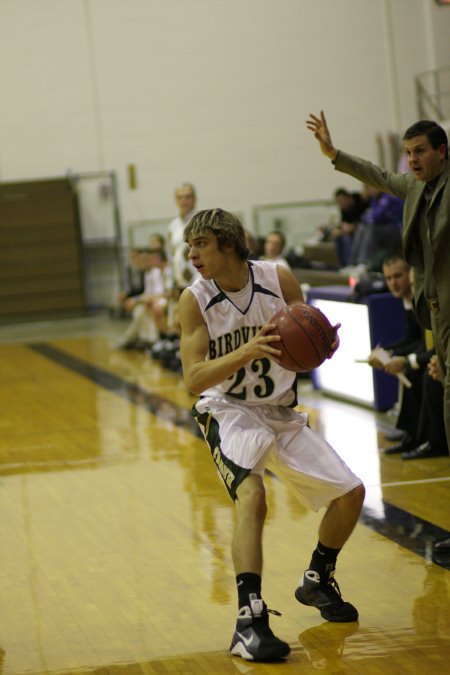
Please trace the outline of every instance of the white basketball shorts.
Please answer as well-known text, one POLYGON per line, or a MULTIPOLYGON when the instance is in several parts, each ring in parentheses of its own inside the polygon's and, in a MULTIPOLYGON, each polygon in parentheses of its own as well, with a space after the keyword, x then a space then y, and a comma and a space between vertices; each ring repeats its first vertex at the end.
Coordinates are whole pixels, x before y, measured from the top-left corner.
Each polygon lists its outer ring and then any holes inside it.
POLYGON ((361 480, 356 476, 322 436, 309 428, 307 415, 286 407, 266 405, 258 406, 244 405, 240 402, 205 397, 198 400, 193 409, 193 414, 199 425, 208 444, 220 475, 232 499, 236 500, 236 489, 251 472, 262 476, 270 458, 271 470, 282 479, 287 479, 296 489, 300 498, 306 506, 316 511, 361 484, 361 480))

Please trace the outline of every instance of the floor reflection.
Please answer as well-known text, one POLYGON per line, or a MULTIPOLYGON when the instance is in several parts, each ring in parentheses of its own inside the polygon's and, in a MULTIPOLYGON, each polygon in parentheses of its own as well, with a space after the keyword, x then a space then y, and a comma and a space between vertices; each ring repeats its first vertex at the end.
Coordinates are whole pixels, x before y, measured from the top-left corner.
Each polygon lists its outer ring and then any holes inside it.
POLYGON ((307 629, 299 635, 299 641, 303 648, 313 669, 330 675, 338 672, 367 674, 374 673, 427 672, 427 666, 437 673, 449 672, 447 660, 450 656, 450 644, 448 604, 446 606, 447 615, 431 621, 423 633, 421 629, 426 625, 415 625, 415 629, 397 629, 385 630, 380 627, 361 627, 357 624, 324 624, 307 629), (408 655, 403 662, 402 654, 408 655), (411 668, 411 662, 417 665, 411 668))
POLYGON ((160 395, 144 389, 138 385, 127 381, 118 376, 99 367, 83 361, 63 351, 43 343, 30 345, 32 349, 68 368, 86 377, 100 386, 111 391, 137 405, 143 406, 150 412, 162 419, 167 419, 175 425, 182 426, 196 435, 201 435, 196 424, 187 409, 181 408, 166 400, 160 395))
POLYGON ((343 660, 352 650, 352 645, 349 639, 359 631, 359 626, 358 622, 354 622, 345 624, 331 624, 327 622, 310 628, 299 634, 299 641, 305 652, 309 662, 313 668, 322 672, 339 672, 343 664, 343 660))
POLYGON ((383 510, 384 514, 381 518, 379 512, 375 513, 369 508, 364 507, 361 516, 361 522, 380 534, 424 558, 437 564, 446 569, 450 569, 450 555, 433 556, 433 543, 449 536, 447 531, 432 524, 383 500, 383 510))
POLYGON ((444 641, 450 648, 450 575, 440 576, 433 574, 431 564, 427 570, 427 574, 423 583, 423 594, 414 600, 413 611, 414 626, 417 634, 429 641, 432 645, 439 641, 444 641))
MULTIPOLYGON (((8 427, 8 439, 1 438, 2 507, 1 532, 5 545, 2 556, 2 615, 0 627, 0 674, 49 673, 57 675, 160 673, 247 673, 266 674, 312 672, 356 674, 418 672, 428 661, 436 672, 445 672, 450 659, 450 561, 432 559, 432 542, 449 535, 446 530, 412 514, 416 506, 420 474, 437 472, 444 482, 446 468, 439 463, 407 468, 398 461, 387 462, 378 449, 379 431, 374 413, 332 401, 318 401, 301 393, 302 404, 309 408, 312 427, 320 429, 369 488, 360 524, 340 559, 339 578, 345 598, 348 590, 360 611, 360 624, 323 624, 317 611, 297 606, 292 589, 315 540, 320 515, 312 513, 269 471, 266 482, 269 507, 266 536, 269 591, 284 616, 273 628, 291 642, 292 654, 284 664, 253 664, 229 657, 227 648, 235 613, 235 590, 230 551, 235 511, 215 471, 208 449, 190 413, 190 398, 175 379, 166 381, 159 370, 140 358, 132 359, 129 370, 122 359, 113 363, 102 342, 90 347, 85 342, 70 349, 39 343, 33 347, 32 399, 41 391, 35 431, 31 420, 8 427), (44 411, 46 392, 54 402, 58 385, 67 376, 60 397, 64 400, 78 381, 79 400, 66 405, 61 416, 44 411), (50 361, 51 388, 43 378, 46 358, 50 361), (412 480, 409 492, 401 489, 406 476, 412 480), (403 508, 393 502, 399 493, 404 494, 403 508)), ((28 378, 22 363, 17 371, 7 371, 16 382, 28 378)), ((437 490, 425 487, 423 499, 432 502, 437 490)), ((11 407, 19 422, 22 409, 11 407)), ((448 485, 441 483, 443 496, 448 485)))

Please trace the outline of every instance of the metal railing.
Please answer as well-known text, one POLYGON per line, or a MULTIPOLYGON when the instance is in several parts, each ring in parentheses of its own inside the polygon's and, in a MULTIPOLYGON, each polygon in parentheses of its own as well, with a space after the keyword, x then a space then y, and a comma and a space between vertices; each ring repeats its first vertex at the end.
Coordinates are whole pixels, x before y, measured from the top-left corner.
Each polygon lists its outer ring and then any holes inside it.
POLYGON ((434 119, 439 122, 450 120, 450 66, 424 72, 415 77, 416 96, 419 115, 420 119, 434 119))
POLYGON ((157 234, 166 237, 167 226, 173 219, 173 217, 160 217, 158 218, 150 218, 134 221, 129 221, 127 225, 127 233, 128 245, 130 249, 137 248, 143 248, 148 247, 150 236, 157 234))
POLYGON ((294 202, 257 205, 253 207, 253 231, 256 236, 263 237, 273 230, 281 230, 286 237, 289 246, 295 249, 301 249, 304 244, 313 241, 317 241, 319 225, 333 225, 338 221, 339 217, 337 205, 333 200, 309 200, 294 202))

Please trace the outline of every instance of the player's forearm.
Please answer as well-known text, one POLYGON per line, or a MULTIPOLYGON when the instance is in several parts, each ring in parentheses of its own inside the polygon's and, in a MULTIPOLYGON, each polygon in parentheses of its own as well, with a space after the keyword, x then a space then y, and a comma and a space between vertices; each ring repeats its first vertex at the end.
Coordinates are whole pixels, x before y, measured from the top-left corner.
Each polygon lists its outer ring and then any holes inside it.
POLYGON ((240 368, 246 365, 250 358, 244 345, 238 349, 220 357, 204 361, 197 361, 191 364, 189 368, 184 370, 184 378, 187 388, 194 394, 199 395, 204 391, 221 383, 233 375, 240 368))

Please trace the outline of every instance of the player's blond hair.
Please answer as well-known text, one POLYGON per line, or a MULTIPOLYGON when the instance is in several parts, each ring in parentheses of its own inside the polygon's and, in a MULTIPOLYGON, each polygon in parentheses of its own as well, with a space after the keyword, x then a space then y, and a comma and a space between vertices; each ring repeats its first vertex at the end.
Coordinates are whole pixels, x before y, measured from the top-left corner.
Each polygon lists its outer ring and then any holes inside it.
POLYGON ((239 219, 232 213, 231 213, 218 208, 214 209, 203 210, 194 215, 186 226, 184 232, 184 240, 188 243, 190 239, 210 233, 214 234, 217 239, 219 250, 223 250, 224 246, 232 245, 240 259, 246 260, 249 256, 244 229, 239 219))

